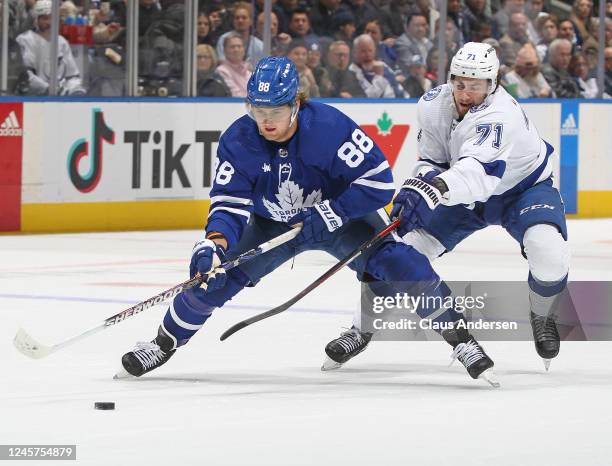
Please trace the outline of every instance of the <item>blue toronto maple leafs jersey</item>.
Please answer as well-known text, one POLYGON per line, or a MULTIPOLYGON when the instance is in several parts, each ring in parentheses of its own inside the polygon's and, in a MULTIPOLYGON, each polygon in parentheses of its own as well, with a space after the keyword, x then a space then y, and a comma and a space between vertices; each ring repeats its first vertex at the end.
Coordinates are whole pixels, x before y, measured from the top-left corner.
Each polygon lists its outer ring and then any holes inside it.
POLYGON ((298 127, 294 137, 283 143, 270 142, 259 134, 256 123, 246 115, 234 122, 221 137, 218 147, 214 182, 211 192, 211 204, 206 231, 223 233, 231 248, 240 238, 245 226, 253 213, 280 222, 287 222, 302 209, 327 199, 337 215, 350 219, 358 218, 383 207, 390 202, 395 190, 390 167, 382 152, 357 124, 338 110, 325 104, 308 102, 298 112, 298 127))

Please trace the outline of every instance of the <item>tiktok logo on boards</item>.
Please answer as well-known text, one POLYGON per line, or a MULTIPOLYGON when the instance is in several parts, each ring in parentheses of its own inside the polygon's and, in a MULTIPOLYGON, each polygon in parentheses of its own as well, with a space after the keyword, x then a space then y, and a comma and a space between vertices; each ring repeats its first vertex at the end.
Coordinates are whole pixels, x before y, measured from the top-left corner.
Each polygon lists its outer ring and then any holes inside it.
POLYGON ((68 171, 70 179, 75 188, 81 192, 87 193, 95 189, 100 180, 102 172, 103 146, 103 140, 113 145, 115 142, 115 132, 105 124, 103 111, 95 107, 92 112, 92 134, 91 141, 93 146, 93 150, 90 154, 90 143, 84 138, 77 140, 72 146, 68 155, 68 171), (90 156, 89 163, 89 171, 83 176, 79 171, 79 165, 82 159, 87 156, 90 156))

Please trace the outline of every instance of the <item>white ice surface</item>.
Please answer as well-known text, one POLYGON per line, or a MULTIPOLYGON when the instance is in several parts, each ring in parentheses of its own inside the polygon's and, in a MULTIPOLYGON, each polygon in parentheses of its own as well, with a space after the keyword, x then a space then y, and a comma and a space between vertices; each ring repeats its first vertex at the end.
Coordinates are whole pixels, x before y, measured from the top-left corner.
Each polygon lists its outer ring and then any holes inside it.
MULTIPOLYGON (((339 372, 320 373, 324 345, 349 324, 360 291, 352 273, 346 269, 286 313, 251 326, 222 343, 217 338, 229 325, 288 299, 333 264, 333 260, 320 253, 305 254, 268 276, 257 288, 247 290, 209 320, 202 331, 165 366, 138 381, 112 381, 122 355, 137 341, 152 339, 166 308, 153 308, 87 340, 38 361, 26 359, 12 347, 12 338, 20 326, 45 343, 54 343, 94 325, 113 314, 185 279, 188 258, 196 231, 16 236, 0 236, 0 444, 78 444, 78 464, 89 465, 454 465, 612 465, 611 429, 612 409, 612 343, 565 342, 547 374, 531 343, 486 342, 503 388, 496 390, 469 378, 460 364, 449 368, 449 347, 441 342, 376 342, 339 372), (94 401, 115 401, 116 411, 94 411, 94 401)), ((490 228, 475 235, 434 264, 445 280, 524 280, 528 267, 514 241, 499 228, 490 228)), ((612 280, 612 220, 569 221, 572 252, 572 280, 612 280)))

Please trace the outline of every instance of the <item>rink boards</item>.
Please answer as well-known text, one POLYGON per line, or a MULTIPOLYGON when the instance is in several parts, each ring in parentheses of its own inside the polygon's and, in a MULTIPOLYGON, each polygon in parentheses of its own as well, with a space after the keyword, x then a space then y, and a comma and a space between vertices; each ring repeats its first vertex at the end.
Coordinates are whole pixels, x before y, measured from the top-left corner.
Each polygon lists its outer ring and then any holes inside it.
MULTIPOLYGON (((215 176, 215 156, 220 134, 237 118, 245 114, 244 104, 238 100, 122 100, 88 101, 40 100, 12 101, 4 99, 0 101, 0 231, 47 232, 198 228, 203 226, 209 205, 209 192, 215 176)), ((568 214, 578 217, 612 217, 612 104, 600 101, 553 100, 523 102, 526 113, 539 129, 541 135, 555 147, 560 156, 555 159, 555 181, 560 187, 568 214)), ((416 160, 416 102, 391 100, 330 100, 329 102, 352 117, 384 151, 392 167, 397 186, 409 175, 416 160)))

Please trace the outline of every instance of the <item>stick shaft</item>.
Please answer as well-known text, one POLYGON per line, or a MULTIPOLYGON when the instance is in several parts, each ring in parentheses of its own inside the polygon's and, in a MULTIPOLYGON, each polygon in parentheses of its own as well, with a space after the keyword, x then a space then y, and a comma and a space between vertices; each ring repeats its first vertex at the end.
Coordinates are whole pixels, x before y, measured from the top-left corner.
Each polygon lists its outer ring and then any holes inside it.
POLYGON ((337 263, 317 279, 296 295, 284 303, 272 309, 256 315, 237 323, 224 332, 220 338, 222 341, 238 331, 252 324, 283 312, 291 307, 300 300, 327 280, 342 268, 347 265, 369 248, 376 244, 399 226, 399 219, 389 225, 375 236, 362 244, 346 257, 337 263))
MULTIPOLYGON (((79 341, 119 323, 154 306, 171 299, 183 291, 201 284, 203 280, 201 276, 196 276, 124 310, 106 319, 101 323, 81 333, 64 340, 50 347, 40 344, 34 340, 24 331, 19 331, 15 341, 15 346, 23 353, 31 357, 40 358, 79 341), (24 347, 29 348, 24 351, 24 347)), ((236 258, 221 265, 225 270, 229 270, 265 253, 270 250, 293 239, 300 232, 301 228, 296 227, 240 255, 236 258)))

